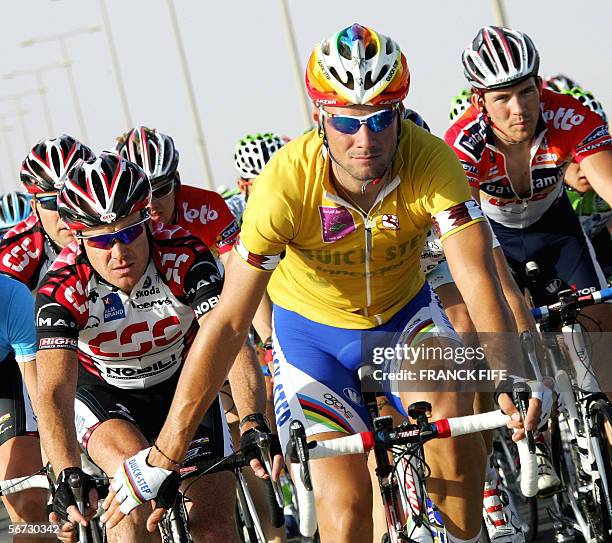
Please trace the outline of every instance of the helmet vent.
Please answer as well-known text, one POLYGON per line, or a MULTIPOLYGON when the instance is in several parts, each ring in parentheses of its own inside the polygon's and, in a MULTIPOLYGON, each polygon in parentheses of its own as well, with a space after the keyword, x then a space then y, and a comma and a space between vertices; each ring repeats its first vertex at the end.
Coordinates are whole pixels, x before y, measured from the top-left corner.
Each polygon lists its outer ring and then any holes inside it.
MULTIPOLYGON (((352 90, 354 89, 354 78, 351 72, 346 72, 347 81, 342 83, 344 84, 343 85, 352 90)), ((339 75, 337 71, 334 67, 329 67, 329 69, 333 76, 336 80, 342 80, 339 75)))
POLYGON ((50 156, 51 168, 54 170, 57 177, 61 177, 61 159, 58 151, 54 146, 50 151, 50 156))
POLYGON ((338 51, 340 55, 344 58, 348 60, 351 60, 352 56, 350 47, 345 43, 344 42, 340 42, 338 47, 338 51))
MULTIPOLYGON (((375 56, 377 52, 377 48, 375 44, 375 43, 372 42, 367 45, 365 52, 365 60, 369 60, 375 56)), ((389 47, 389 43, 387 43, 387 47, 389 47)), ((391 53, 387 50, 387 54, 391 53)))
POLYGON ((103 179, 99 174, 99 173, 94 170, 91 174, 91 180, 97 200, 101 202, 104 206, 106 200, 104 192, 102 188, 105 183, 103 179))

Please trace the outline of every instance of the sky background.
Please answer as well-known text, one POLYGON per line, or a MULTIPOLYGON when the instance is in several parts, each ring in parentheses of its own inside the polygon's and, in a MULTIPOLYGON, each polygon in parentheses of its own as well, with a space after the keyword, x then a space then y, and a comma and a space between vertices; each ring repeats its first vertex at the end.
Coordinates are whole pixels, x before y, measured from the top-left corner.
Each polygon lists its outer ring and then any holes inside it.
MULTIPOLYGON (((294 138, 306 128, 279 0, 174 0, 210 160, 214 186, 233 185, 237 176, 232 163, 234 145, 246 133, 271 131, 294 138)), ((115 137, 126 130, 105 31, 66 38, 88 137, 80 132, 64 68, 45 71, 42 75, 51 112, 54 133, 49 135, 40 94, 33 74, 3 80, 2 75, 15 70, 27 70, 62 61, 61 50, 57 40, 21 48, 18 42, 30 38, 61 33, 103 23, 100 0, 23 0, 5 3, 0 25, 0 176, 2 192, 19 188, 18 172, 21 160, 38 140, 65 132, 85 141, 96 152, 113 147, 115 137), (17 103, 11 96, 30 92, 17 103)), ((407 58, 412 82, 406 105, 420 112, 438 136, 447 128, 450 99, 466 85, 459 56, 481 26, 496 23, 490 0, 367 1, 363 0, 287 0, 302 68, 316 42, 357 21, 397 40, 407 58)), ((180 152, 180 169, 183 183, 207 187, 166 0, 105 0, 134 125, 146 124, 172 136, 180 152)), ((506 0, 504 4, 508 25, 531 35, 541 55, 541 75, 564 72, 594 93, 607 109, 612 108, 612 4, 607 0, 591 0, 582 4, 567 0, 506 0)))

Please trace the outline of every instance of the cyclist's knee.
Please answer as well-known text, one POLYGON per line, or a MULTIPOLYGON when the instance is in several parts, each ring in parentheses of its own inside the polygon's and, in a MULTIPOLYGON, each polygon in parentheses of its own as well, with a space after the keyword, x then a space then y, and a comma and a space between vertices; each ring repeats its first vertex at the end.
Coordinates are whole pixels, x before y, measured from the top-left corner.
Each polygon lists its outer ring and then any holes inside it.
POLYGON ((32 489, 4 497, 5 504, 13 522, 44 522, 47 518, 46 510, 47 494, 45 490, 32 489))
POLYGON ((195 484, 185 483, 184 490, 188 505, 190 528, 192 535, 196 537, 198 541, 235 541, 237 537, 235 518, 235 510, 236 500, 235 496, 236 482, 235 476, 229 473, 216 473, 218 474, 206 475, 195 484), (211 518, 215 518, 215 522, 210 522, 211 518), (212 487, 215 491, 211 492, 212 487))
POLYGON ((354 525, 362 516, 371 518, 372 502, 371 481, 365 456, 361 455, 352 455, 334 458, 329 458, 311 463, 311 468, 317 504, 317 510, 321 519, 338 519, 342 518, 344 522, 354 525))

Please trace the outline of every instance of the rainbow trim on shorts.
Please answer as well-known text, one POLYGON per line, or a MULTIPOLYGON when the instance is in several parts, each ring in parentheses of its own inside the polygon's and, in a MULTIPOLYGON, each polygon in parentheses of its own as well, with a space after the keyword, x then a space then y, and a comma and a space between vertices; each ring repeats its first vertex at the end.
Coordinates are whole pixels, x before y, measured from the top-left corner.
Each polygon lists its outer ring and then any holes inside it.
POLYGON ((342 417, 328 406, 319 401, 307 396, 298 393, 297 396, 304 415, 308 421, 325 426, 331 431, 341 432, 351 434, 355 434, 356 432, 344 417, 342 417))

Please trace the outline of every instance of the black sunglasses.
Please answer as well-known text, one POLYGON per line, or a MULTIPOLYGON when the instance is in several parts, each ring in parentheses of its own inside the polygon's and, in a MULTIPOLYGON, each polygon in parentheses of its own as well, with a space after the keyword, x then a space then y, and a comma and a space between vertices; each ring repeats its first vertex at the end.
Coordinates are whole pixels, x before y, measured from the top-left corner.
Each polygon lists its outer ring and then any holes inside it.
POLYGON ((49 211, 58 211, 57 200, 57 195, 49 195, 47 196, 39 197, 35 197, 35 199, 42 208, 49 211))
POLYGON ((175 187, 175 182, 176 181, 172 180, 162 186, 152 190, 152 197, 159 200, 164 198, 170 195, 174 191, 175 187))

